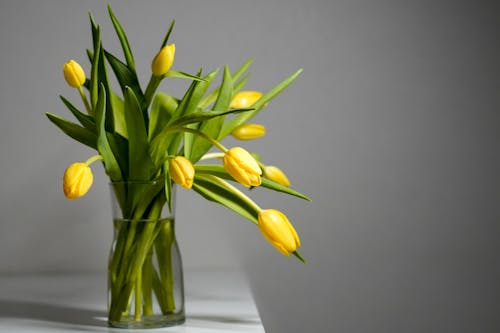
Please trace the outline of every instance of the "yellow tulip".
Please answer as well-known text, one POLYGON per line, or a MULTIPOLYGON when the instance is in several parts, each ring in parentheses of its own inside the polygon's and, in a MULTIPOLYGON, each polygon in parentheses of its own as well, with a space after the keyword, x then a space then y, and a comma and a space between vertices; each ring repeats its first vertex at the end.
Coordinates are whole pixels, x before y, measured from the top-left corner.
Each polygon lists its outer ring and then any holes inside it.
POLYGON ((238 109, 241 108, 248 108, 261 98, 263 94, 261 92, 255 91, 244 91, 237 93, 233 98, 230 104, 230 108, 238 109))
POLYGON ((264 177, 282 185, 288 187, 290 186, 290 182, 284 172, 277 167, 275 166, 265 166, 264 169, 264 177))
POLYGON ((255 139, 261 137, 265 135, 266 130, 264 126, 259 124, 245 124, 240 126, 239 126, 233 130, 231 134, 237 139, 242 140, 250 140, 255 139))
POLYGON ((63 190, 66 197, 71 200, 78 198, 86 194, 91 186, 93 182, 93 175, 91 170, 89 166, 85 163, 78 162, 70 165, 65 171, 63 178, 63 190))
POLYGON ((170 175, 174 182, 188 189, 192 187, 195 171, 193 164, 186 158, 182 156, 177 156, 169 161, 169 171, 170 175))
POLYGON ((223 159, 223 165, 227 172, 237 181, 246 187, 255 186, 259 186, 261 183, 261 177, 262 171, 257 162, 248 151, 240 147, 233 147, 226 152, 223 159))
POLYGON ((68 85, 74 88, 78 88, 82 86, 85 82, 86 78, 85 73, 83 69, 76 61, 72 60, 71 60, 64 64, 63 68, 63 72, 66 82, 67 80, 68 85))
POLYGON ((285 215, 280 211, 272 209, 267 209, 259 212, 258 219, 258 225, 259 229, 265 238, 280 252, 284 255, 287 256, 296 251, 300 246, 300 240, 296 231, 285 215))
POLYGON ((158 53, 153 60, 151 66, 152 73, 156 76, 162 76, 166 74, 170 69, 173 64, 174 60, 175 52, 175 44, 171 44, 163 47, 158 53))

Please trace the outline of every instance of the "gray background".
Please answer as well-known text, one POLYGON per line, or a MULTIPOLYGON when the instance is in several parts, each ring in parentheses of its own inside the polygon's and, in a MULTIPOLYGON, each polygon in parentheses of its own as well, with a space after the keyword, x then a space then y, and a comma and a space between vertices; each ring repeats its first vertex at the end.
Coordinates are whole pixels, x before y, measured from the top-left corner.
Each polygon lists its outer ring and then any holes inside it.
MULTIPOLYGON (((258 190, 251 194, 261 205, 285 210, 301 235, 306 266, 275 251, 250 223, 188 191, 178 190, 178 237, 186 267, 240 268, 247 273, 267 332, 500 332, 500 54, 500 7, 497 1, 306 1, 110 1, 129 36, 144 83, 151 60, 172 17, 178 21, 172 38, 177 47, 175 68, 194 73, 202 64, 207 70, 229 64, 233 69, 251 55, 256 58, 248 88, 265 90, 302 66, 305 70, 296 82, 255 119, 268 127, 268 136, 245 146, 259 151, 266 162, 283 167, 295 187, 313 197, 313 203, 258 190)), ((86 159, 93 152, 66 138, 44 118, 47 111, 70 117, 57 96, 62 94, 78 103, 78 96, 64 83, 61 67, 70 57, 89 67, 84 51, 91 45, 87 11, 91 11, 104 30, 104 45, 120 53, 102 1, 16 1, 0 2, 0 210, 0 273, 104 271, 111 237, 111 222, 106 178, 100 165, 94 166, 96 181, 88 196, 72 203, 61 194, 61 176, 68 163, 86 159)), ((180 95, 187 82, 175 80, 161 86, 180 95)))

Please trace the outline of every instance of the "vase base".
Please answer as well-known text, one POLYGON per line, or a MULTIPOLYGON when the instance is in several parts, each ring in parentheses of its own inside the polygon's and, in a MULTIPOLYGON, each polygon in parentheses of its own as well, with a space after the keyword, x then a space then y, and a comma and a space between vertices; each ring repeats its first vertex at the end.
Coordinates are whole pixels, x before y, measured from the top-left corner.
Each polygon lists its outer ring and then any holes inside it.
POLYGON ((134 329, 146 329, 159 328, 180 325, 185 322, 185 318, 184 314, 172 314, 167 316, 161 315, 143 316, 140 321, 134 320, 133 315, 128 318, 123 318, 119 321, 114 321, 108 320, 108 325, 115 328, 134 329))

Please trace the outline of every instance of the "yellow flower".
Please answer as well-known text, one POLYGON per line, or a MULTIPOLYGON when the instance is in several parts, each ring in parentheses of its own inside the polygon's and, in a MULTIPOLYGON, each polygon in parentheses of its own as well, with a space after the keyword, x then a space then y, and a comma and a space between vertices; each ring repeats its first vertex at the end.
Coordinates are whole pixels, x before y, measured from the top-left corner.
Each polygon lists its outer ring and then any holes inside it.
POLYGON ((163 47, 158 53, 155 57, 152 62, 151 68, 152 72, 155 76, 162 76, 168 72, 173 64, 174 60, 175 52, 175 44, 171 44, 163 47))
POLYGON ((188 189, 192 187, 195 171, 195 170, 191 162, 186 158, 182 156, 177 156, 169 161, 169 171, 170 175, 174 182, 188 189))
POLYGON ((226 152, 223 159, 223 165, 227 172, 237 181, 246 187, 255 186, 259 186, 261 183, 261 177, 262 171, 255 159, 251 156, 249 152, 240 147, 233 147, 226 152))
POLYGON ((68 85, 74 88, 78 88, 82 86, 85 82, 86 78, 85 73, 83 69, 76 61, 72 60, 71 60, 64 64, 63 69, 64 76, 66 81, 67 81, 68 85))
POLYGON ((286 256, 290 256, 290 253, 295 252, 300 246, 300 240, 296 231, 285 215, 280 211, 272 209, 267 209, 259 212, 258 219, 258 225, 259 229, 265 238, 279 251, 286 256))
POLYGON ((234 96, 230 104, 230 108, 238 109, 241 108, 247 108, 254 104, 255 102, 261 98, 263 94, 261 92, 255 91, 241 91, 234 96))
POLYGON ((93 175, 91 170, 89 166, 85 163, 78 162, 70 165, 65 171, 63 179, 63 189, 65 196, 69 199, 75 199, 80 197, 86 194, 91 186, 93 182, 93 175))
POLYGON ((265 166, 264 169, 264 177, 282 185, 288 187, 290 186, 290 182, 284 172, 277 167, 275 166, 265 166))
POLYGON ((237 139, 242 140, 250 140, 255 139, 261 137, 265 135, 266 130, 264 126, 259 124, 245 124, 240 126, 239 126, 233 130, 231 134, 237 139))

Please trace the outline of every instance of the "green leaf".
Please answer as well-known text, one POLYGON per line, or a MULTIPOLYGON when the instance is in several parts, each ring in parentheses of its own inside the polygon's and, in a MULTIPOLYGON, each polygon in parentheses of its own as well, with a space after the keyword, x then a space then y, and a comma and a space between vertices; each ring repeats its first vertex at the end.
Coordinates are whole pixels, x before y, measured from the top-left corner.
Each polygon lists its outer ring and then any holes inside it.
POLYGON ((160 49, 164 47, 168 42, 170 36, 175 24, 175 20, 172 20, 169 27, 167 32, 161 45, 161 47, 160 49))
POLYGON ((166 77, 172 77, 188 79, 196 81, 206 81, 205 79, 198 76, 183 72, 180 71, 170 70, 163 76, 166 77))
POLYGON ((164 172, 163 171, 164 176, 165 190, 166 201, 170 212, 172 212, 172 184, 172 180, 169 173, 169 160, 167 159, 164 164, 163 168, 164 172))
MULTIPOLYGON (((196 174, 209 174, 225 179, 230 180, 234 180, 221 165, 209 164, 201 164, 195 166, 196 174)), ((309 201, 311 201, 311 199, 305 195, 291 188, 287 187, 263 177, 261 186, 275 191, 280 192, 287 194, 309 201)))
POLYGON ((110 5, 109 3, 108 5, 108 9, 109 15, 117 35, 123 50, 126 61, 129 68, 129 69, 134 70, 135 66, 133 57, 132 53, 128 40, 124 31, 121 25, 118 20, 114 14, 110 5))
MULTIPOLYGON (((223 78, 217 99, 214 105, 214 110, 228 110, 232 98, 233 92, 232 94, 233 83, 228 66, 226 65, 224 69, 223 78)), ((208 136, 216 140, 224 122, 224 117, 214 117, 216 118, 211 118, 204 121, 200 124, 199 130, 208 136)), ((191 156, 191 161, 196 162, 212 147, 211 143, 199 137, 194 137, 193 142, 191 156)))
POLYGON ((62 101, 70 111, 77 119, 81 124, 84 127, 95 134, 97 131, 94 119, 90 116, 85 114, 77 109, 71 102, 64 97, 60 95, 60 97, 62 101))
MULTIPOLYGON (((247 112, 255 110, 251 108, 246 108, 244 109, 234 109, 222 111, 220 110, 216 110, 196 111, 186 115, 176 120, 169 124, 169 126, 182 126, 190 124, 197 123, 209 120, 229 114, 247 112)), ((200 139, 203 140, 205 139, 200 139)))
POLYGON ((99 77, 98 68, 99 68, 98 64, 100 55, 101 44, 100 39, 100 29, 97 25, 96 27, 91 15, 91 19, 93 42, 94 49, 91 68, 91 76, 89 84, 89 88, 91 101, 91 106, 94 111, 97 103, 99 85, 98 81, 99 77))
POLYGON ((68 120, 51 113, 46 113, 46 114, 50 121, 54 124, 70 137, 79 142, 93 149, 97 149, 97 137, 95 133, 91 131, 68 120))
MULTIPOLYGON (((151 155, 156 166, 164 161, 165 157, 176 152, 184 136, 184 133, 178 133, 173 135, 165 133, 165 134, 160 133, 151 144, 151 155), (157 138, 161 136, 161 140, 157 138)), ((197 99, 195 92, 201 81, 193 80, 190 86, 179 103, 175 111, 169 121, 168 125, 185 114, 191 112, 191 109, 196 107, 197 99), (194 98, 194 102, 190 101, 194 98)), ((201 76, 202 70, 200 69, 197 74, 197 76, 201 76)))
POLYGON ((251 221, 255 224, 258 224, 258 211, 256 207, 250 204, 245 200, 246 196, 237 189, 218 177, 207 175, 201 175, 195 174, 193 186, 192 188, 198 193, 208 200, 218 203, 230 209, 251 221))
POLYGON ((128 138, 128 134, 126 126, 125 118, 124 113, 124 103, 122 99, 116 94, 112 91, 110 91, 111 95, 111 100, 113 115, 114 120, 115 132, 119 134, 125 138, 128 138))
POLYGON ((107 132, 106 134, 107 140, 108 138, 109 145, 120 167, 121 173, 123 175, 128 175, 128 140, 123 137, 117 133, 111 133, 107 132))
POLYGON ((218 139, 222 139, 230 133, 237 127, 245 123, 257 114, 265 105, 268 102, 281 92, 293 82, 302 71, 302 69, 300 69, 284 80, 276 86, 269 91, 251 106, 251 107, 256 109, 252 112, 242 114, 229 121, 224 124, 218 139))
POLYGON ((151 179, 151 173, 153 170, 153 164, 149 152, 149 143, 146 125, 142 116, 140 105, 132 89, 126 87, 125 96, 125 119, 127 128, 129 143, 129 175, 128 180, 137 181, 146 181, 151 179))
POLYGON ((149 140, 152 141, 161 131, 167 124, 171 118, 178 106, 179 101, 175 98, 160 91, 159 93, 155 95, 151 108, 150 116, 149 129, 149 140))
POLYGON ((111 94, 111 90, 108 78, 103 50, 102 45, 99 49, 98 68, 98 78, 99 84, 103 84, 105 89, 108 93, 106 95, 106 107, 107 111, 106 114, 105 125, 106 131, 112 133, 115 131, 114 116, 113 106, 111 98, 112 98, 111 94))
POLYGON ((246 75, 234 85, 233 90, 233 96, 235 96, 246 84, 249 78, 250 78, 250 74, 248 74, 246 75))
MULTIPOLYGON (((196 110, 201 99, 214 78, 215 78, 219 70, 216 69, 204 77, 204 81, 196 81, 196 85, 193 90, 191 95, 190 95, 188 103, 187 103, 179 116, 183 116, 191 113, 196 110)), ((190 159, 192 145, 194 140, 193 134, 189 133, 184 133, 184 156, 189 159, 190 159)), ((188 125, 188 127, 194 128, 198 127, 195 125, 188 125)))
MULTIPOLYGON (((220 69, 216 69, 204 77, 202 81, 194 81, 179 104, 179 108, 174 115, 178 118, 185 115, 195 111, 198 107, 200 101, 208 87, 217 74, 220 69)), ((201 71, 200 71, 197 76, 201 75, 201 71)), ((174 120, 176 118, 171 118, 174 120)))
POLYGON ((106 109, 106 92, 103 84, 100 84, 98 97, 95 111, 96 113, 96 123, 98 131, 97 144, 97 148, 99 153, 103 158, 103 160, 106 172, 112 181, 119 181, 123 179, 120 167, 115 157, 112 149, 108 141, 107 134, 105 129, 106 109))
MULTIPOLYGON (((209 94, 200 101, 199 106, 201 108, 206 108, 216 100, 219 94, 220 88, 221 90, 222 85, 216 89, 209 94)), ((253 58, 250 58, 244 63, 233 73, 231 75, 233 82, 234 82, 238 81, 241 76, 250 66, 253 62, 253 58)))
POLYGON ((116 77, 124 96, 128 86, 133 91, 140 105, 145 123, 148 124, 149 120, 148 119, 149 117, 147 109, 145 108, 146 102, 145 98, 140 86, 136 73, 112 54, 104 50, 104 53, 116 77))
POLYGON ((306 264, 306 261, 298 251, 295 251, 291 253, 297 258, 304 264, 306 264))

